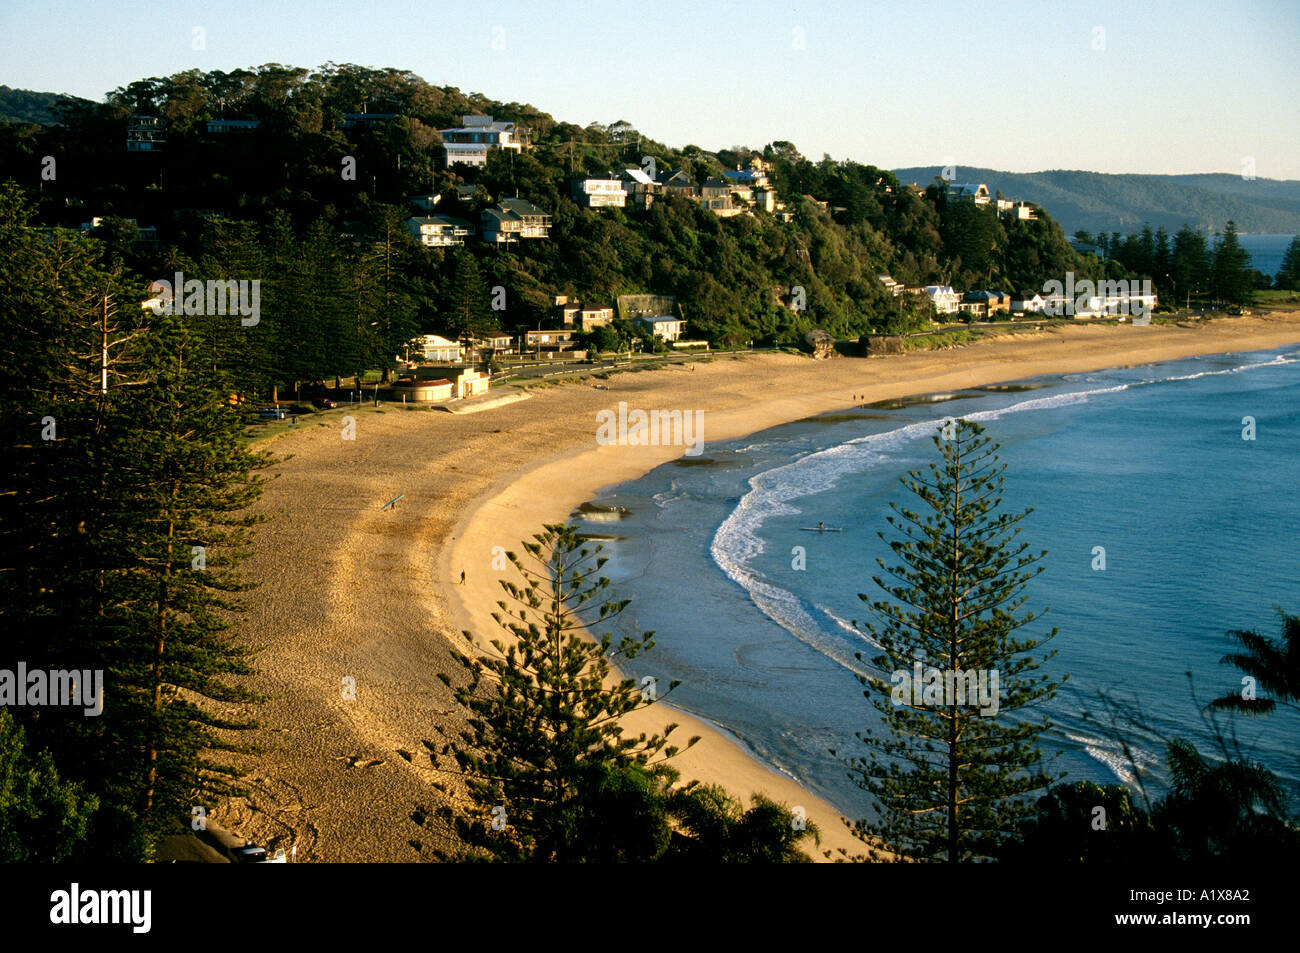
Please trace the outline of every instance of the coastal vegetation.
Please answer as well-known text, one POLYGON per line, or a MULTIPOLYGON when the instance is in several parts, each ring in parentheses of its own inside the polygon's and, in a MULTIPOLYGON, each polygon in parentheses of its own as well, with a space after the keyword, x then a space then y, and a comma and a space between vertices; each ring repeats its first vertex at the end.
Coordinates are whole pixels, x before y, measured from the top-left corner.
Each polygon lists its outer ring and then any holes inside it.
MULTIPOLYGON (((770 799, 758 797, 748 810, 717 785, 678 785, 679 774, 666 763, 682 749, 668 742, 677 725, 667 724, 662 734, 626 736, 620 719, 669 695, 678 682, 659 687, 650 675, 638 681, 618 675, 612 665, 635 658, 653 647, 653 632, 615 640, 600 628, 613 622, 629 603, 611 598, 600 545, 583 539, 573 526, 555 524, 522 543, 523 554, 502 553, 521 579, 499 581, 506 595, 493 615, 506 637, 483 642, 466 633, 471 649, 455 655, 467 678, 455 695, 470 715, 465 729, 443 732, 443 742, 425 741, 433 767, 463 785, 469 810, 417 808, 413 820, 422 828, 434 813, 450 825, 467 849, 462 859, 490 858, 502 862, 806 861, 799 842, 817 838, 817 829, 770 799)), ((450 687, 450 675, 438 675, 450 687)))
MULTIPOLYGON (((1125 269, 1150 281, 1160 297, 1177 305, 1180 300, 1187 305, 1192 300, 1241 305, 1251 303, 1257 291, 1267 289, 1276 282, 1262 272, 1250 267, 1250 256, 1241 245, 1234 222, 1230 220, 1219 238, 1211 245, 1199 231, 1186 224, 1171 238, 1163 226, 1153 230, 1149 223, 1139 232, 1123 237, 1118 233, 1093 235, 1085 230, 1077 231, 1073 237, 1078 243, 1097 247, 1105 259, 1117 262, 1125 269)), ((1285 264, 1282 272, 1277 276, 1276 287, 1281 288, 1292 279, 1285 264)))
MULTIPOLYGON (((949 201, 944 188, 906 189, 891 172, 853 161, 805 159, 789 141, 712 152, 654 142, 626 122, 575 126, 532 107, 430 85, 411 73, 332 64, 315 71, 271 65, 250 70, 191 72, 133 82, 110 93, 104 103, 64 102, 58 126, 0 125, 0 177, 20 184, 46 227, 77 228, 99 220, 93 234, 140 284, 178 271, 197 279, 260 279, 263 284, 262 321, 246 335, 238 362, 241 384, 269 394, 274 388, 394 366, 414 333, 517 332, 549 324, 556 293, 604 303, 629 292, 673 295, 688 323, 687 336, 720 346, 793 345, 814 328, 841 338, 930 327, 925 299, 893 297, 877 277, 884 273, 907 285, 946 284, 1033 293, 1070 270, 1080 279, 1127 278, 1119 263, 1078 255, 1046 211, 1031 220, 1003 220, 992 207, 949 201), (681 195, 663 194, 649 207, 582 209, 569 198, 571 177, 647 167, 681 172, 699 182, 757 159, 765 160, 786 210, 781 219, 765 211, 724 219, 681 195), (404 227, 413 194, 436 199, 438 212, 475 222, 484 203, 516 195, 551 215, 550 238, 501 247, 472 241, 462 248, 426 248, 413 243, 404 227), (459 124, 465 113, 488 113, 526 128, 530 145, 524 152, 492 151, 484 167, 441 167, 438 129, 459 124), (126 128, 133 115, 157 116, 167 138, 156 152, 127 151, 126 128), (207 121, 256 118, 257 129, 212 135, 207 121), (46 155, 56 160, 52 172, 41 172, 46 155), (500 309, 487 296, 501 288, 500 309), (379 119, 355 120, 367 108, 379 119)), ((596 346, 626 343, 630 328, 604 333, 596 346)))
POLYGON ((942 461, 904 477, 904 487, 918 498, 917 510, 895 503, 887 521, 897 538, 885 538, 899 563, 878 562, 884 575, 872 578, 887 598, 859 597, 870 606, 874 619, 861 624, 862 632, 880 651, 874 658, 856 653, 869 670, 858 678, 883 724, 858 734, 869 750, 867 757, 848 758, 851 774, 872 797, 878 819, 859 820, 855 831, 903 858, 954 863, 992 858, 1031 810, 1026 797, 1056 780, 1042 769, 1036 739, 1051 723, 1031 709, 1054 696, 1059 683, 1035 671, 1055 652, 1034 653, 1057 633, 1054 629, 1039 638, 1017 634, 1038 619, 1032 610, 1016 615, 1025 603, 1024 586, 1042 568, 1026 542, 1017 542, 1019 524, 1029 512, 999 512, 1005 468, 981 424, 952 419, 934 439, 942 461))
POLYGON ((227 629, 239 611, 238 593, 249 584, 237 572, 253 521, 245 512, 261 490, 256 472, 266 460, 242 447, 243 419, 227 398, 236 387, 223 369, 226 332, 207 322, 155 315, 139 307, 138 285, 101 247, 68 234, 48 237, 30 224, 31 212, 17 188, 0 188, 0 370, 7 409, 0 422, 7 458, 0 484, 0 621, 7 635, 0 669, 77 673, 71 698, 41 698, 37 707, 14 707, 5 731, 14 745, 21 727, 28 749, 49 753, 43 776, 86 793, 62 796, 80 855, 127 860, 149 859, 158 837, 191 811, 237 789, 236 772, 220 755, 251 722, 240 715, 253 700, 235 679, 248 671, 247 658, 227 629))

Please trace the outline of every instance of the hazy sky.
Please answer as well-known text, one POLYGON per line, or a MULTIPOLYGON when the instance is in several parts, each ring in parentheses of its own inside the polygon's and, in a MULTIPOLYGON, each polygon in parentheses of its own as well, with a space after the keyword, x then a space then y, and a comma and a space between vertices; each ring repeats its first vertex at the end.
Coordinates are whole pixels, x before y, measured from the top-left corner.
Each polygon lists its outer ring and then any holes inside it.
POLYGON ((1300 6, 1299 0, 1231 0, 1227 2, 831 2, 814 4, 768 2, 497 2, 232 0, 228 2, 66 2, 62 0, 4 0, 0 7, 0 84, 95 98, 132 80, 194 68, 227 70, 271 62, 310 67, 332 62, 409 69, 432 83, 534 104, 560 119, 581 124, 626 119, 648 136, 678 147, 690 142, 709 149, 787 139, 815 160, 825 153, 890 168, 954 163, 1018 171, 1060 168, 1118 172, 1240 172, 1251 159, 1259 177, 1300 179, 1300 6), (194 49, 194 28, 202 29, 205 49, 194 49))

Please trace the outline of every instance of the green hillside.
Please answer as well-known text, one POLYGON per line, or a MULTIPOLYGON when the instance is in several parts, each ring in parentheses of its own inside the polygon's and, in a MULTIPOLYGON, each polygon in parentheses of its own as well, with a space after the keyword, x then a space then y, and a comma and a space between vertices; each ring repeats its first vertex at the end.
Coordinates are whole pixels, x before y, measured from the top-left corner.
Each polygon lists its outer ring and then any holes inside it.
MULTIPOLYGON (((1247 179, 1231 174, 1166 175, 1116 174, 1059 170, 1030 173, 1012 173, 973 167, 958 167, 957 181, 981 182, 1011 198, 1019 198, 1045 205, 1069 235, 1077 230, 1129 232, 1147 222, 1173 230, 1186 223, 1203 230, 1222 231, 1228 221, 1233 219, 1240 231, 1254 233, 1300 233, 1300 180, 1247 179)), ((901 181, 926 185, 943 171, 937 167, 914 167, 894 170, 901 181)))
POLYGON ((15 89, 5 85, 0 85, 0 122, 9 123, 23 123, 43 125, 54 125, 61 121, 59 106, 63 103, 86 103, 86 101, 60 94, 19 89, 15 89))

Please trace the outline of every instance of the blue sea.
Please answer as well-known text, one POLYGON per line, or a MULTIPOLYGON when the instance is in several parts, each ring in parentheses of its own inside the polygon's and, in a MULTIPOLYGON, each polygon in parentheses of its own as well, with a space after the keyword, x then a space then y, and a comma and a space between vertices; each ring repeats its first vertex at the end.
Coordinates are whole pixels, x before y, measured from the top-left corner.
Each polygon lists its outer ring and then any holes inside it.
MULTIPOLYGON (((858 651, 873 658, 872 645, 852 622, 872 618, 858 593, 879 597, 876 559, 892 556, 882 538, 890 505, 913 503, 899 477, 938 458, 931 436, 950 415, 978 420, 998 443, 1007 469, 1004 508, 1034 510, 1020 525, 1031 550, 1047 549, 1044 572, 1029 585, 1027 608, 1047 612, 1025 635, 1059 629, 1045 671, 1070 679, 1046 709, 1055 725, 1039 744, 1053 769, 1073 779, 1133 784, 1135 773, 1107 713, 1115 703, 1135 714, 1117 728, 1152 793, 1162 790, 1164 741, 1181 736, 1214 753, 1214 733, 1200 709, 1212 697, 1241 689, 1240 673, 1218 660, 1235 647, 1225 632, 1250 628, 1277 639, 1282 627, 1274 609, 1300 612, 1300 347, 1028 380, 843 410, 729 441, 706 444, 703 455, 663 466, 635 481, 606 489, 574 518, 612 557, 603 571, 632 603, 620 621, 620 632, 656 631, 656 648, 627 667, 630 675, 682 680, 669 701, 724 728, 760 758, 812 788, 849 817, 868 816, 869 800, 828 748, 848 757, 866 754, 855 733, 880 722, 856 678, 858 651), (802 530, 820 522, 845 532, 823 535, 802 530), (1254 418, 1255 440, 1243 439, 1243 418, 1254 418), (806 569, 795 569, 795 546, 806 551, 806 569), (1095 547, 1105 547, 1105 569, 1096 568, 1095 547)), ((1300 778, 1300 715, 1284 713, 1234 725, 1239 744, 1296 788, 1300 778)))
POLYGON ((1241 244, 1251 257, 1251 267, 1263 272, 1271 277, 1276 275, 1281 269, 1286 250, 1295 236, 1291 234, 1243 234, 1238 236, 1241 244))

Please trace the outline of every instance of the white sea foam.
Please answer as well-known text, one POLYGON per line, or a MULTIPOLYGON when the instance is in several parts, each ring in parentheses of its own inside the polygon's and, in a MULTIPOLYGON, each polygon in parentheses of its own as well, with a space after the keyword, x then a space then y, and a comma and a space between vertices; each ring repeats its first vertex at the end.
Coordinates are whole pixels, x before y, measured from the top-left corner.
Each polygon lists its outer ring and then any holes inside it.
MULTIPOLYGON (((769 517, 797 515, 802 512, 795 501, 828 489, 844 476, 866 472, 882 463, 907 466, 920 462, 905 452, 920 439, 934 435, 948 415, 931 420, 916 422, 887 432, 855 438, 754 475, 749 481, 749 489, 714 534, 710 555, 726 575, 747 591, 757 608, 800 640, 856 671, 859 666, 844 651, 841 638, 822 629, 798 596, 750 568, 754 559, 766 552, 760 530, 769 517)), ((1297 363, 1297 359, 1282 355, 1271 359, 1185 375, 1171 375, 1029 399, 996 409, 956 415, 981 423, 1016 413, 1053 409, 1088 402, 1091 398, 1153 384, 1183 381, 1297 363)))

